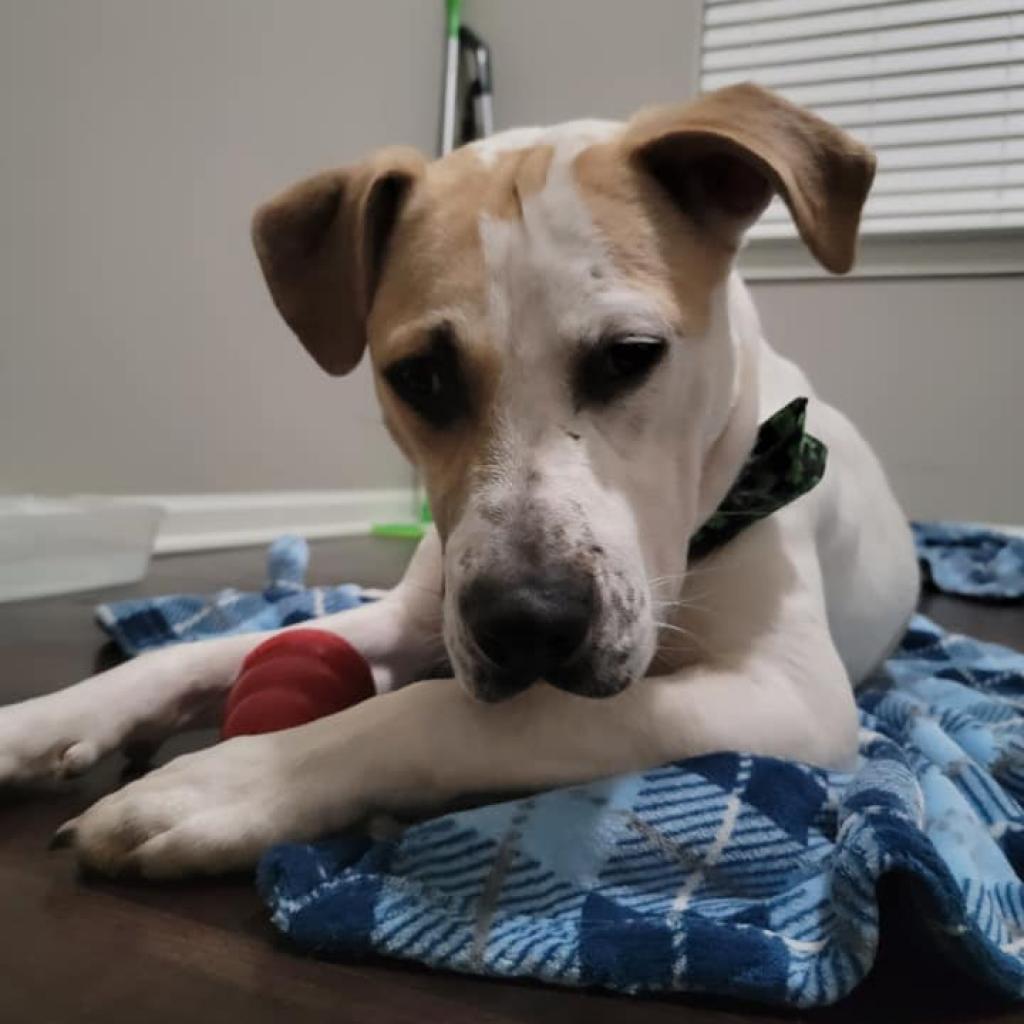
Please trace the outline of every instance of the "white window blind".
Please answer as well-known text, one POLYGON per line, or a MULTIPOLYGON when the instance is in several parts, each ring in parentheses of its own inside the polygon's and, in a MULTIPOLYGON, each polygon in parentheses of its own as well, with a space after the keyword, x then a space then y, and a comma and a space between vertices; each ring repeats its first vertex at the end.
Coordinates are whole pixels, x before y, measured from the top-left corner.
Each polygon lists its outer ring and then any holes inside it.
MULTIPOLYGON (((703 91, 749 79, 770 88, 852 132, 877 152, 878 172, 861 228, 865 236, 1024 228, 1024 0, 705 0, 701 77, 703 91)), ((795 234, 783 205, 776 200, 751 234, 755 238, 788 238, 795 234)))

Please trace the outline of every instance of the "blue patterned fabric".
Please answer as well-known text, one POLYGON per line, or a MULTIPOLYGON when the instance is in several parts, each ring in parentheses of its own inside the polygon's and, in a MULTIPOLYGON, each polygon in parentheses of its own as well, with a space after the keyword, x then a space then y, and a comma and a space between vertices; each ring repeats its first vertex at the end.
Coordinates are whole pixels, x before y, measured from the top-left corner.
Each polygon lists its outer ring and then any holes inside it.
POLYGON ((1008 995, 1024 994, 1024 800, 1024 655, 953 634, 918 615, 888 667, 888 679, 861 695, 860 764, 851 775, 735 753, 703 757, 650 771, 449 815, 412 827, 395 843, 348 838, 274 848, 263 858, 258 881, 276 924, 299 948, 345 959, 374 951, 462 972, 527 977, 569 985, 598 985, 629 993, 671 990, 706 992, 803 1007, 827 1004, 849 992, 867 972, 878 944, 877 880, 895 868, 914 874, 930 893, 924 923, 959 962, 1008 995))
POLYGON ((919 556, 925 569, 926 578, 941 591, 962 596, 1002 601, 1024 599, 1024 539, 965 524, 941 523, 912 523, 919 556))
MULTIPOLYGON (((802 1007, 831 1003, 854 987, 870 967, 878 942, 877 880, 889 870, 909 872, 927 894, 922 921, 949 955, 1001 992, 1020 998, 1024 989, 1024 654, 949 633, 918 615, 882 674, 859 695, 862 723, 859 764, 850 774, 771 759, 729 752, 432 819, 385 843, 354 836, 275 847, 263 857, 257 880, 277 926, 302 950, 341 959, 376 952, 458 971, 605 987, 624 992, 697 991, 802 1007)), ((288 614, 306 617, 335 600, 361 600, 359 588, 326 588, 316 600, 301 590, 304 546, 290 539, 276 545, 271 564, 293 566, 262 594, 160 599, 111 605, 101 616, 113 635, 143 649, 173 640, 279 625, 288 614), (176 613, 182 600, 193 602, 194 623, 176 613)), ((1022 593, 1024 565, 1015 541, 962 528, 916 528, 922 557, 937 559, 936 585, 1005 599, 1022 593)))
POLYGON ((98 605, 95 610, 97 621, 125 653, 131 655, 181 642, 206 639, 220 636, 269 630, 295 624, 321 615, 352 608, 372 598, 362 588, 353 584, 306 588, 305 581, 309 560, 308 542, 298 536, 284 536, 274 541, 268 551, 267 567, 268 583, 260 593, 226 589, 212 595, 173 595, 132 599, 98 605))

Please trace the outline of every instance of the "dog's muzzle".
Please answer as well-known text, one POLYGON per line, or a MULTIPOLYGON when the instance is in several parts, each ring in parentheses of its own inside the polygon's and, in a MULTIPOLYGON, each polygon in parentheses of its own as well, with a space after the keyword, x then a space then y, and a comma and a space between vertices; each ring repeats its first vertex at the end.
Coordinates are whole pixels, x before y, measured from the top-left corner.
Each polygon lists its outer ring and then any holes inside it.
POLYGON ((596 607, 595 589, 592 578, 581 573, 548 571, 515 577, 479 576, 462 591, 459 613, 484 661, 474 681, 478 697, 496 702, 511 696, 541 679, 566 690, 577 691, 582 680, 576 664, 589 634, 596 607))

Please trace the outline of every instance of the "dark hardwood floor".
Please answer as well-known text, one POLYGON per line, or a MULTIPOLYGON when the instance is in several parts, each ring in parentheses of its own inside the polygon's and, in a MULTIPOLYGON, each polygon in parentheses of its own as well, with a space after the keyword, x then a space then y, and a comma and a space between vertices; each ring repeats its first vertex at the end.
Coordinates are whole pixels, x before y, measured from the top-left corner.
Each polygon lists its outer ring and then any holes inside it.
MULTIPOLYGON (((759 1009, 732 1002, 687 998, 629 999, 599 993, 558 990, 531 984, 458 977, 387 961, 336 965, 296 956, 280 944, 248 878, 160 886, 103 883, 78 879, 66 853, 47 853, 46 844, 56 826, 117 785, 122 765, 114 758, 78 784, 40 794, 4 793, 0 800, 0 1024, 143 1021, 147 1024, 205 1024, 216 1021, 265 1022, 449 1022, 453 1024, 554 1021, 619 1024, 682 1020, 722 1024, 744 1021, 920 1022, 1024 1021, 1024 1011, 994 999, 933 950, 916 928, 915 894, 897 879, 887 880, 883 892, 883 945, 876 968, 854 995, 831 1009, 801 1014, 759 1009)), ((60 688, 117 660, 91 619, 97 600, 130 595, 212 590, 227 585, 253 590, 264 583, 263 551, 250 549, 157 559, 143 585, 0 606, 0 704, 60 688)), ((356 539, 315 543, 310 582, 356 581, 384 586, 397 579, 410 548, 399 541, 356 539)), ((924 609, 944 624, 989 639, 1024 647, 1023 608, 979 606, 932 596, 924 609)), ((167 746, 160 760, 211 739, 197 734, 167 746)))

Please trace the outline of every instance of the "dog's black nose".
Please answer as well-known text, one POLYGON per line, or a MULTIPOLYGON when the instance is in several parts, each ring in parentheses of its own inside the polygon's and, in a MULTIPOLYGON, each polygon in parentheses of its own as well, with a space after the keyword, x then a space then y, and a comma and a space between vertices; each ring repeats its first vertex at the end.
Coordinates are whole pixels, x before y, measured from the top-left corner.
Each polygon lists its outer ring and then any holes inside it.
POLYGON ((508 694, 550 675, 571 658, 586 638, 594 611, 594 586, 589 576, 568 572, 549 572, 518 578, 478 577, 463 592, 460 602, 462 616, 477 645, 497 669, 496 686, 508 694))

